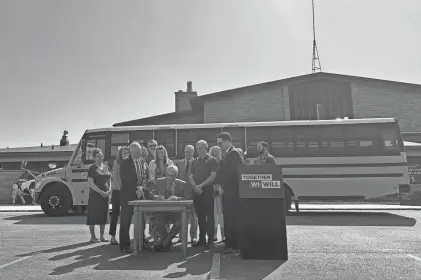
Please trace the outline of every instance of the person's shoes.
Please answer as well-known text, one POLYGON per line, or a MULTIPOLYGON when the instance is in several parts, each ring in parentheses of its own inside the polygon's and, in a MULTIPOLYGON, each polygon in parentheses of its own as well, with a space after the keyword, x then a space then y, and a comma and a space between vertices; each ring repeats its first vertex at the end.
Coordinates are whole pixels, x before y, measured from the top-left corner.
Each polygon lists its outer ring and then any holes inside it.
POLYGON ((95 243, 101 241, 99 239, 95 237, 91 237, 90 242, 95 243))
POLYGON ((109 242, 109 240, 108 240, 103 237, 101 237, 100 240, 102 242, 109 242))
POLYGON ((133 253, 133 249, 129 248, 122 248, 120 249, 121 253, 128 254, 129 254, 133 253))
POLYGON ((214 246, 214 241, 213 240, 209 240, 205 245, 205 248, 208 249, 212 249, 214 246))
POLYGON ((203 240, 200 240, 192 244, 192 247, 196 247, 205 246, 206 244, 207 243, 203 240))
POLYGON ((111 245, 119 245, 119 242, 115 239, 111 239, 110 242, 111 245))
POLYGON ((217 237, 214 237, 213 240, 213 242, 217 242, 218 241, 217 237))

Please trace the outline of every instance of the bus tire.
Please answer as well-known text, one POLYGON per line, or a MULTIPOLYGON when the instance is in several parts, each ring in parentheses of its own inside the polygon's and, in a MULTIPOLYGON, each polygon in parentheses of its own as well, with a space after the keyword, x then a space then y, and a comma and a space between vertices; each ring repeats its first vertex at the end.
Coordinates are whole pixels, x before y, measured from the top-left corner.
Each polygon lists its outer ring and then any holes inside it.
POLYGON ((286 185, 284 185, 284 200, 285 212, 287 212, 291 209, 292 197, 292 196, 290 188, 286 185))
POLYGON ((68 189, 64 185, 60 184, 54 184, 46 188, 43 192, 40 199, 40 204, 43 211, 47 216, 64 216, 68 213, 71 208, 72 204, 72 198, 70 193, 68 189))

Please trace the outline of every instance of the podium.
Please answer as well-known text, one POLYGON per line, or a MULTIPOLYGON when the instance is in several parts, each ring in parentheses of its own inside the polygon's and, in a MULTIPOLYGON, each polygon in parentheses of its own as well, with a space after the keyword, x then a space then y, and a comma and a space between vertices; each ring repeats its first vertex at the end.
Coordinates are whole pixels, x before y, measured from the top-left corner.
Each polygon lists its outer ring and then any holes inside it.
POLYGON ((239 167, 239 217, 239 224, 240 250, 242 259, 267 260, 288 260, 287 240, 285 214, 284 199, 284 189, 282 177, 282 169, 274 165, 249 166, 244 165, 239 167))

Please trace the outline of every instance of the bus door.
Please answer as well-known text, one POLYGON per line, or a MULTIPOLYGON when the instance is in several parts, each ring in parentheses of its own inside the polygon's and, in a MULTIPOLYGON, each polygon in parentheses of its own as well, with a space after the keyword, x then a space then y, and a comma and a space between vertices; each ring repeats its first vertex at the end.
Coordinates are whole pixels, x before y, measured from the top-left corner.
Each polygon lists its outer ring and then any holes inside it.
POLYGON ((86 139, 82 139, 80 147, 78 152, 70 167, 69 166, 68 182, 72 185, 75 197, 74 205, 87 205, 89 197, 89 186, 87 177, 89 168, 94 162, 92 155, 92 150, 96 148, 100 148, 103 152, 105 157, 107 155, 106 148, 106 135, 87 135, 86 139))

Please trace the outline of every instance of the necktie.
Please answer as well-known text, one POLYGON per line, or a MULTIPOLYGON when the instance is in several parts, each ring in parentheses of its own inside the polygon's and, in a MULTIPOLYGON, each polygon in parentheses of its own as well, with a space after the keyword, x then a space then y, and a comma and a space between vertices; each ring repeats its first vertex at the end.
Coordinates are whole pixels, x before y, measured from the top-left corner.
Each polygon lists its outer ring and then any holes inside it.
POLYGON ((189 170, 190 164, 190 160, 188 160, 186 164, 185 171, 185 176, 186 178, 189 170))
POLYGON ((139 185, 142 181, 140 167, 140 165, 139 160, 135 160, 136 171, 138 180, 139 185))

